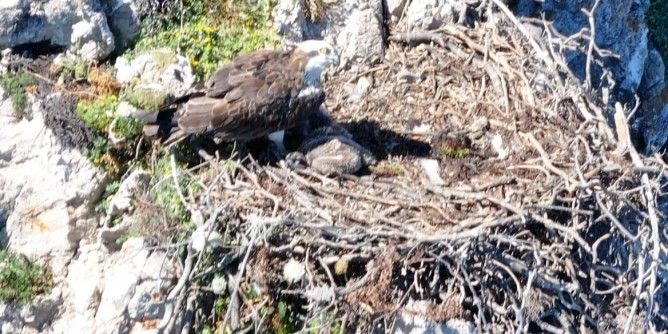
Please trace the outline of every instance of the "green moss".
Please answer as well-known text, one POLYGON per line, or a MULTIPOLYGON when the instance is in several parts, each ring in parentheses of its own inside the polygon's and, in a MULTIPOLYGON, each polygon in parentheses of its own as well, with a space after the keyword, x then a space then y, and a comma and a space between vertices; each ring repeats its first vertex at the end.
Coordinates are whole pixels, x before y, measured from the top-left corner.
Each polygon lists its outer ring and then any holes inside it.
POLYGON ((159 91, 148 87, 136 86, 133 88, 125 91, 122 96, 122 100, 126 101, 135 107, 142 110, 153 111, 157 110, 166 103, 169 97, 169 94, 163 91, 159 91))
POLYGON ((10 96, 12 103, 15 115, 21 117, 24 112, 26 104, 26 88, 37 84, 36 80, 32 75, 25 73, 7 73, 0 76, 0 85, 6 93, 10 96))
POLYGON ((45 268, 34 262, 24 260, 4 250, 0 250, 0 303, 11 303, 30 304, 38 294, 48 293, 51 289, 53 284, 51 276, 45 268))

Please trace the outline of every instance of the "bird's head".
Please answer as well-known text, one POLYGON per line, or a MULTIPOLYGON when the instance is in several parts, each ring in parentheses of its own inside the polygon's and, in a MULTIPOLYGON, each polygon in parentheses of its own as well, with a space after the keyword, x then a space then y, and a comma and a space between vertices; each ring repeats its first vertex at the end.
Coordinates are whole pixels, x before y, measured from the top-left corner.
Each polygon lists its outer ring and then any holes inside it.
POLYGON ((324 70, 332 66, 338 66, 340 62, 339 55, 335 48, 330 44, 321 40, 308 40, 297 44, 296 49, 304 53, 308 59, 305 68, 305 77, 308 83, 319 87, 320 76, 324 70))
POLYGON ((293 170, 298 169, 303 169, 307 167, 307 160, 304 154, 298 151, 293 151, 295 152, 290 152, 285 158, 286 164, 288 168, 293 170))

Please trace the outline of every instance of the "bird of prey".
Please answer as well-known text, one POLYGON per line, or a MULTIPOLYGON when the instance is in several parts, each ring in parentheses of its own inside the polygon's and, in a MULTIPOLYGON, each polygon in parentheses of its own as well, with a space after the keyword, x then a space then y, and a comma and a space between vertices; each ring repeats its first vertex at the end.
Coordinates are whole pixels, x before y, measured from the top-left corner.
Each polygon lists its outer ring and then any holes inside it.
POLYGON ((208 135, 222 141, 232 141, 245 142, 262 137, 268 136, 282 152, 286 152, 283 143, 284 130, 295 126, 301 121, 317 110, 324 101, 325 95, 320 86, 320 78, 323 71, 328 68, 339 64, 339 54, 330 43, 319 40, 308 40, 297 44, 292 50, 260 50, 236 57, 220 68, 205 82, 197 84, 188 92, 160 110, 156 121, 145 125, 144 133, 149 136, 158 136, 161 144, 169 146, 191 135, 208 135))
POLYGON ((294 169, 309 167, 325 175, 330 175, 353 174, 363 167, 374 164, 378 161, 371 152, 354 141, 349 133, 339 125, 334 124, 329 126, 319 128, 315 130, 310 134, 297 151, 289 153, 286 157, 286 163, 289 168, 294 169))

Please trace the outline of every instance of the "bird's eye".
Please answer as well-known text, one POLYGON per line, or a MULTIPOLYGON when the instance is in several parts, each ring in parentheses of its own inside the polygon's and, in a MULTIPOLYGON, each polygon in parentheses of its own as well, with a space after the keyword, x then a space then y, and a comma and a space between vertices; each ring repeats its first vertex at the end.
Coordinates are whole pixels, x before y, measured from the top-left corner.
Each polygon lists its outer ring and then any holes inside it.
POLYGON ((320 53, 325 55, 329 54, 329 49, 325 47, 324 47, 320 49, 320 53))

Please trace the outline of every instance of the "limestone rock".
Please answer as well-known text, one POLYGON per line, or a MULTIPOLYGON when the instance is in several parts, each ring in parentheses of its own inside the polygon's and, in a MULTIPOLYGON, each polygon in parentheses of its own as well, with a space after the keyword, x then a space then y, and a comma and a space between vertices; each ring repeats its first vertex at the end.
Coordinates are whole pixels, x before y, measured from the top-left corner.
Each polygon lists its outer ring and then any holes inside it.
POLYGON ((107 220, 112 218, 131 209, 133 200, 146 189, 150 180, 150 177, 148 173, 142 169, 139 169, 132 172, 120 185, 118 191, 114 194, 109 202, 107 213, 107 220))
POLYGON ((24 44, 31 44, 43 42, 70 50, 80 55, 87 60, 98 60, 106 58, 115 48, 114 38, 108 25, 106 16, 98 0, 84 1, 51 0, 46 1, 11 0, 2 2, 0 6, 0 48, 13 47, 24 44))
POLYGON ((149 251, 144 248, 144 238, 131 238, 124 243, 120 252, 113 254, 113 261, 109 263, 110 267, 105 272, 105 278, 99 304, 95 318, 95 328, 100 332, 110 333, 118 330, 124 326, 124 315, 127 310, 128 305, 135 292, 135 290, 140 281, 141 270, 149 255, 149 251))
POLYGON ((380 1, 370 2, 368 6, 362 7, 352 12, 346 25, 337 35, 336 43, 341 53, 341 57, 348 61, 358 64, 374 62, 383 58, 384 50, 382 18, 382 10, 380 1))
POLYGON ((475 325, 472 323, 462 319, 451 319, 444 323, 440 323, 428 320, 425 316, 427 313, 429 302, 425 301, 418 301, 410 300, 399 312, 394 324, 394 334, 472 334, 477 332, 475 325))
POLYGON ((466 5, 461 2, 449 0, 422 0, 420 1, 412 1, 409 5, 407 10, 408 24, 410 29, 415 30, 431 30, 438 29, 446 23, 455 21, 455 14, 464 9, 460 7, 466 5))
POLYGON ((306 39, 323 39, 333 44, 341 53, 342 63, 363 64, 382 58, 384 52, 382 23, 383 19, 382 1, 342 0, 332 2, 325 11, 323 19, 313 22, 304 17, 305 5, 304 0, 281 0, 274 9, 273 13, 275 26, 279 34, 283 36, 286 43, 300 41, 306 39))
POLYGON ((141 31, 139 10, 134 0, 108 0, 107 16, 111 30, 114 34, 118 43, 117 48, 125 48, 131 44, 139 35, 141 31))
POLYGON ((151 320, 160 319, 164 313, 165 305, 162 291, 158 282, 152 281, 146 281, 137 286, 134 293, 127 306, 129 318, 134 321, 151 320))
POLYGON ((45 128, 41 112, 33 113, 32 119, 20 119, 4 114, 0 115, 0 143, 0 190, 0 212, 6 212, 6 224, 0 227, 0 243, 19 253, 40 257, 53 253, 57 256, 70 256, 82 236, 95 227, 82 224, 72 216, 76 209, 94 202, 101 193, 104 177, 80 152, 62 147, 54 137, 49 129, 45 128))
POLYGON ((0 48, 3 49, 11 45, 12 38, 12 34, 15 29, 16 24, 30 11, 30 4, 28 0, 6 0, 0 2, 0 48))
POLYGON ((130 84, 136 80, 140 81, 135 85, 150 84, 156 85, 153 87, 162 87, 162 91, 174 96, 184 95, 194 82, 194 77, 192 69, 187 58, 175 54, 171 51, 164 49, 159 49, 139 56, 131 62, 122 57, 118 57, 115 67, 117 72, 116 77, 119 82, 125 84, 130 84))
POLYGON ((666 68, 660 53, 655 48, 649 52, 645 66, 643 76, 638 91, 641 98, 646 99, 659 95, 666 88, 665 79, 665 72, 666 68))

